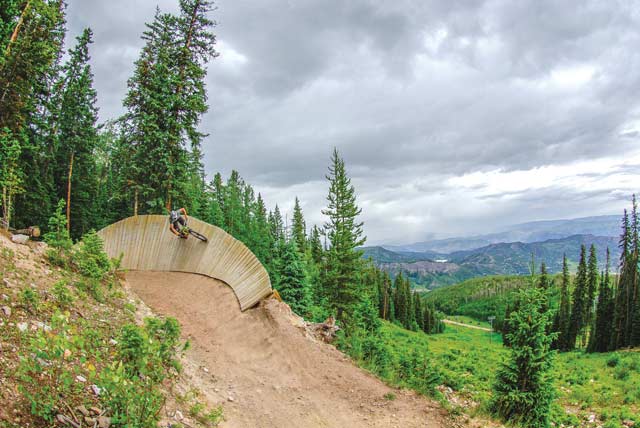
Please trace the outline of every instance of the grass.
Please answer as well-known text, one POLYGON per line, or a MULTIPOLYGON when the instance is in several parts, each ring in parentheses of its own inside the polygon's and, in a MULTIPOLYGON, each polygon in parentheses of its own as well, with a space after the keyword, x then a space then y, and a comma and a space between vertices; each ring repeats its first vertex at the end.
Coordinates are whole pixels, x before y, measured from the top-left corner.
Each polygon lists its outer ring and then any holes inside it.
MULTIPOLYGON (((47 260, 29 252, 15 252, 0 242, 0 382, 0 428, 37 427, 53 427, 58 417, 76 418, 73 408, 82 405, 89 409, 96 406, 111 418, 111 427, 138 428, 156 426, 160 416, 160 411, 176 382, 180 366, 178 358, 182 348, 179 325, 174 319, 147 318, 143 326, 134 325, 136 307, 129 302, 113 266, 107 260, 101 270, 94 258, 104 256, 100 244, 90 252, 81 247, 59 259, 60 265, 47 264, 47 260)), ((200 426, 216 427, 223 417, 221 407, 210 408, 192 400, 191 409, 200 426)), ((83 245, 88 248, 88 241, 83 240, 83 245)))
MULTIPOLYGON (((626 420, 640 424, 640 348, 639 350, 599 354, 588 354, 577 351, 557 355, 554 366, 558 396, 553 411, 553 420, 557 425, 574 426, 590 426, 587 421, 592 414, 607 428, 623 428, 622 422, 626 420)), ((445 333, 428 336, 420 332, 411 332, 389 323, 384 323, 382 330, 384 340, 397 356, 418 351, 427 352, 433 369, 440 372, 442 384, 470 408, 469 413, 486 414, 486 407, 491 395, 491 389, 496 370, 502 359, 508 357, 508 350, 503 347, 500 334, 447 324, 445 333)), ((458 317, 459 322, 471 321, 466 317, 458 317)))

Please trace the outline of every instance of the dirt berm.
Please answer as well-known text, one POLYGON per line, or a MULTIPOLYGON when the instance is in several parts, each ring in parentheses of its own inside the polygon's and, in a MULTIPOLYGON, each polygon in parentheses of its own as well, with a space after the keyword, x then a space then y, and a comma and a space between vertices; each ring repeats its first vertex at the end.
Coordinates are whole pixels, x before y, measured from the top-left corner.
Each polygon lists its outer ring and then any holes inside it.
POLYGON ((193 345, 185 357, 195 369, 185 371, 191 380, 210 401, 224 404, 225 421, 221 427, 259 428, 263 427, 294 428, 332 427, 341 428, 376 427, 450 427, 450 422, 438 404, 412 392, 390 388, 373 376, 357 367, 346 357, 334 348, 311 337, 299 317, 292 314, 288 306, 273 299, 263 301, 258 307, 241 312, 236 297, 226 284, 201 275, 180 273, 131 271, 126 276, 129 286, 155 313, 176 317, 182 326, 184 335, 193 345), (395 394, 395 399, 384 398, 387 393, 395 394))

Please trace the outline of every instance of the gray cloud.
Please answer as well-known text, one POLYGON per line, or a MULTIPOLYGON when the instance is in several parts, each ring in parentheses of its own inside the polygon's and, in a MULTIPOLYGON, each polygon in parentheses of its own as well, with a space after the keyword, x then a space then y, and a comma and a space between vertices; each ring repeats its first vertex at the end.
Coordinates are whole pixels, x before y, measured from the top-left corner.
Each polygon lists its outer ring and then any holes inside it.
MULTIPOLYGON (((203 119, 202 130, 211 135, 204 144, 206 172, 237 170, 273 203, 288 207, 297 193, 310 220, 318 223, 326 189, 322 182, 332 147, 339 147, 358 188, 371 242, 418 240, 431 234, 482 233, 485 229, 528 220, 616 212, 622 205, 621 196, 634 190, 629 177, 640 178, 637 165, 625 163, 624 153, 639 153, 640 107, 636 94, 640 88, 640 8, 632 1, 567 1, 537 0, 435 1, 403 0, 395 2, 354 1, 220 0, 215 15, 221 56, 211 63, 207 80, 211 110, 203 119), (568 184, 552 184, 546 187, 490 191, 493 183, 474 183, 462 189, 447 185, 449 179, 477 173, 521 171, 599 159, 614 172, 600 178, 609 185, 587 194, 580 185, 598 179, 583 172, 568 184), (619 155, 618 165, 611 165, 610 157, 619 155)), ((96 42, 92 54, 102 120, 121 113, 121 102, 139 50, 145 21, 151 20, 157 3, 164 10, 176 10, 177 0, 105 2, 69 0, 70 34, 88 25, 94 29, 96 42)))

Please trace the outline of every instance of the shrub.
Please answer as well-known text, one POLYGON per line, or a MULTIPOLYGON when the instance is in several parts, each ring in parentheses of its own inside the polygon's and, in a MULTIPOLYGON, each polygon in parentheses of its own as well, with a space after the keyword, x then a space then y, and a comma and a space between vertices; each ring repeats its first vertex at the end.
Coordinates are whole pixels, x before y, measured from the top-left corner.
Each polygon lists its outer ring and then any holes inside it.
POLYGON ((58 203, 56 210, 49 220, 48 225, 49 230, 44 236, 45 242, 51 247, 46 253, 49 260, 53 265, 64 267, 68 264, 69 252, 73 244, 68 231, 66 217, 64 213, 65 205, 65 201, 61 199, 58 203))
POLYGON ((102 239, 97 235, 95 231, 90 231, 82 237, 77 250, 73 256, 73 261, 78 268, 81 274, 88 278, 96 280, 102 280, 107 272, 111 270, 111 264, 109 259, 105 252, 102 239))
POLYGON ((607 366, 610 367, 616 367, 620 362, 620 358, 619 354, 615 353, 607 360, 607 366))
POLYGON ((542 312, 541 308, 548 303, 546 298, 537 288, 520 292, 517 308, 510 316, 510 330, 507 337, 511 346, 511 358, 502 364, 498 371, 494 387, 494 398, 490 406, 493 412, 504 419, 529 428, 545 428, 549 426, 551 407, 555 394, 551 376, 553 353, 549 351, 554 335, 547 335, 546 331, 549 326, 548 312, 542 312))
POLYGON ((22 290, 19 296, 20 303, 29 311, 34 311, 38 308, 40 301, 40 297, 36 291, 29 287, 22 290))
POLYGON ((73 302, 73 296, 70 291, 65 280, 61 280, 56 282, 52 288, 52 292, 58 304, 62 308, 68 308, 73 302))

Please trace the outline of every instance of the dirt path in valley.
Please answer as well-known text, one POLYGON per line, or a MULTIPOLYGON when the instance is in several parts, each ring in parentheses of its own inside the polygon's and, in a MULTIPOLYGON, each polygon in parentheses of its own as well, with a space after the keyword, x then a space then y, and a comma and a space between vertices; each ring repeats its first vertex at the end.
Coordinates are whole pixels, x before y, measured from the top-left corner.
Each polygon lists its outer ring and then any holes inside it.
POLYGON ((271 299, 263 302, 256 308, 241 312, 233 291, 222 282, 194 274, 158 272, 128 272, 126 281, 136 294, 157 314, 176 317, 182 326, 184 336, 190 339, 192 346, 186 357, 197 369, 185 370, 192 380, 211 402, 224 403, 225 422, 220 426, 231 428, 296 428, 333 427, 337 428, 400 427, 404 428, 423 427, 451 427, 445 413, 438 404, 412 392, 390 388, 373 376, 358 368, 347 358, 333 347, 310 338, 299 318, 290 313, 288 306, 271 299), (389 393, 395 394, 396 399, 388 400, 383 397, 389 393))
POLYGON ((481 330, 489 332, 493 331, 489 328, 479 326, 475 326, 470 324, 461 323, 456 321, 445 319, 441 320, 447 324, 455 325, 459 326, 481 330))

